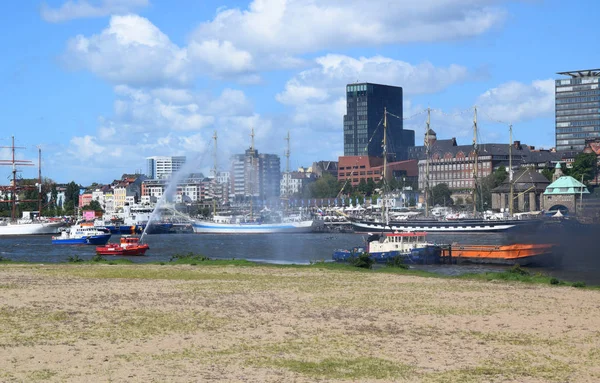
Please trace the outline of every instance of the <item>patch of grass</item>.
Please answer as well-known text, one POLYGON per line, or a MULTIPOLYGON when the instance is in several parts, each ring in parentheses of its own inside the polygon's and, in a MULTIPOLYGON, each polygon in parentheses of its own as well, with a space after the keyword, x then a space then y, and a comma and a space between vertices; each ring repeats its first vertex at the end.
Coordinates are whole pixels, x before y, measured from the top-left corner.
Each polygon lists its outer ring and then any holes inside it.
POLYGON ((204 262, 211 261, 210 258, 202 255, 193 253, 194 252, 190 252, 186 254, 175 254, 170 258, 169 262, 173 264, 186 264, 195 265, 200 262, 204 262))
POLYGON ((185 310, 173 312, 165 312, 157 310, 108 310, 92 311, 88 313, 76 312, 52 311, 43 309, 23 308, 5 308, 0 309, 0 347, 48 344, 70 343, 84 339, 110 339, 116 341, 145 338, 172 333, 186 333, 202 330, 213 330, 225 323, 225 319, 216 318, 204 313, 192 310, 185 310))
POLYGON ((6 257, 0 256, 0 263, 9 263, 13 261, 11 259, 6 257))
POLYGON ((57 372, 47 369, 43 369, 41 370, 37 370, 33 371, 28 374, 28 380, 31 381, 45 381, 51 378, 56 375, 57 375, 57 372))
POLYGON ((67 262, 72 263, 81 263, 85 261, 86 260, 82 259, 79 255, 71 255, 67 258, 67 262))
POLYGON ((272 359, 264 361, 265 366, 284 368, 311 378, 320 379, 346 379, 351 380, 374 379, 395 379, 408 377, 414 371, 411 366, 401 363, 373 357, 362 357, 352 359, 332 358, 328 358, 316 361, 311 361, 291 359, 272 359))
POLYGON ((539 356, 535 357, 525 353, 522 353, 509 358, 499 359, 491 359, 478 366, 447 371, 440 373, 434 373, 426 374, 424 378, 424 382, 465 383, 476 383, 484 381, 488 382, 495 381, 521 381, 531 379, 538 381, 549 382, 562 382, 567 381, 574 370, 572 366, 567 363, 545 356, 539 356))

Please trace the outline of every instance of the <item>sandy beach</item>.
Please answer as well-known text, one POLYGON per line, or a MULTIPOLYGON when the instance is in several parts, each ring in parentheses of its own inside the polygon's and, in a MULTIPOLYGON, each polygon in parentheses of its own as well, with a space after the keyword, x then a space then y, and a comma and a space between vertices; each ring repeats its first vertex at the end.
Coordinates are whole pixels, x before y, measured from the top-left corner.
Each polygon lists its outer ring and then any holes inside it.
POLYGON ((169 265, 0 265, 0 382, 203 382, 207 381, 252 382, 590 382, 600 381, 600 290, 523 283, 491 282, 315 268, 169 265))

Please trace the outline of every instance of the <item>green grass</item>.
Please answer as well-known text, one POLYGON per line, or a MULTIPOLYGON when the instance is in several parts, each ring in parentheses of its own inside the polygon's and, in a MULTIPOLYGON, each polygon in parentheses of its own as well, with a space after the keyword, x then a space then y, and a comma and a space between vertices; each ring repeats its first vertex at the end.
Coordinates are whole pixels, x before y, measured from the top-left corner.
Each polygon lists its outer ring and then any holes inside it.
POLYGON ((260 363, 263 367, 273 367, 284 368, 294 372, 311 378, 320 379, 345 379, 352 380, 375 379, 394 379, 407 377, 414 371, 411 366, 401 363, 373 357, 362 357, 353 359, 337 358, 327 358, 322 360, 312 361, 293 359, 269 359, 265 360, 260 363))

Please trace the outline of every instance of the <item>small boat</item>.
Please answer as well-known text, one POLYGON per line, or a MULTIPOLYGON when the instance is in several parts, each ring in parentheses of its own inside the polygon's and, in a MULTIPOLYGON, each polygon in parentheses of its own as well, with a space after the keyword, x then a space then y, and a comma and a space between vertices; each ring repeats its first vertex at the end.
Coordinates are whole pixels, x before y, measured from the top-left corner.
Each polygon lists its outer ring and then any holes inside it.
POLYGON ((88 245, 105 245, 111 237, 111 234, 109 230, 105 228, 96 227, 91 225, 79 224, 75 224, 66 230, 62 231, 60 235, 56 236, 52 236, 52 244, 60 244, 79 245, 83 244, 88 245))
POLYGON ((120 238, 120 243, 110 243, 104 246, 96 246, 96 253, 100 255, 109 255, 140 256, 145 255, 145 252, 149 249, 149 245, 140 243, 140 239, 141 238, 127 235, 125 235, 120 238))
POLYGON ((394 232, 396 233, 370 234, 367 240, 366 252, 364 247, 356 247, 351 250, 338 249, 333 252, 333 260, 338 261, 348 261, 351 257, 355 257, 364 252, 368 253, 373 260, 377 263, 387 263, 399 258, 405 263, 410 264, 436 264, 441 262, 441 247, 431 243, 426 240, 427 232, 394 232))
POLYGON ((489 264, 496 264, 511 265, 518 264, 522 266, 544 263, 551 260, 549 258, 553 253, 555 244, 523 244, 501 245, 463 245, 454 243, 450 248, 443 248, 443 257, 451 256, 453 260, 459 263, 463 262, 489 264))

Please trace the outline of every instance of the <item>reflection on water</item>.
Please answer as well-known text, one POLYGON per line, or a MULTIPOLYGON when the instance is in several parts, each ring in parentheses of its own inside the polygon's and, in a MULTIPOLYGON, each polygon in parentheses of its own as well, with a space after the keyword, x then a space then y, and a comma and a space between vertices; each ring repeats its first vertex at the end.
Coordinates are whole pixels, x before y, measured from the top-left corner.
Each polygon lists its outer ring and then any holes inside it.
MULTIPOLYGON (((172 255, 192 253, 223 259, 245 259, 263 262, 283 264, 308 264, 314 261, 330 261, 333 250, 337 248, 348 248, 363 244, 366 238, 364 234, 319 233, 309 234, 232 235, 162 234, 146 235, 145 239, 150 246, 146 257, 127 257, 135 262, 168 262, 172 255)), ((475 244, 544 243, 557 243, 559 247, 557 262, 534 269, 562 279, 573 281, 583 281, 589 284, 600 285, 600 252, 594 238, 600 231, 600 227, 569 227, 558 225, 540 227, 535 233, 520 233, 516 232, 463 234, 430 234, 428 239, 439 244, 454 243, 475 244)), ((0 256, 17 261, 25 261, 43 263, 66 262, 69 256, 77 255, 84 259, 90 259, 95 253, 94 246, 52 245, 50 236, 28 236, 26 237, 1 237, 0 256)), ((501 266, 477 265, 431 265, 422 267, 429 271, 451 275, 475 272, 500 271, 506 268, 501 266)), ((110 242, 118 242, 118 236, 113 236, 110 242)))

